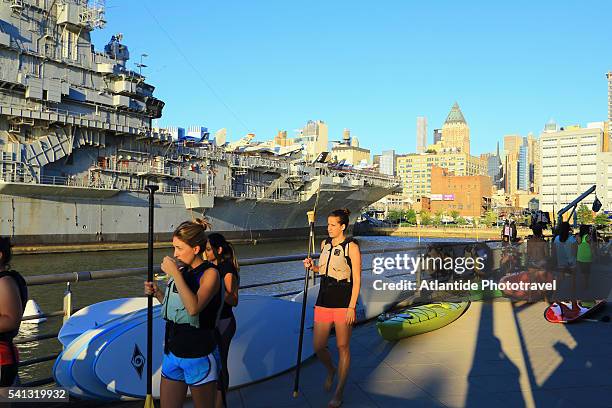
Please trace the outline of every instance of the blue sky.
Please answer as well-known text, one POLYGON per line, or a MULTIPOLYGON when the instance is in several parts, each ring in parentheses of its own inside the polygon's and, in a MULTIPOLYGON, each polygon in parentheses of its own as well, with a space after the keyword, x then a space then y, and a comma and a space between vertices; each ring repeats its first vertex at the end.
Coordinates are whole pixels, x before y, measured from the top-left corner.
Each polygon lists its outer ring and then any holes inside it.
POLYGON ((148 82, 156 87, 156 96, 167 102, 159 126, 203 124, 213 130, 228 128, 228 140, 235 140, 248 132, 256 132, 258 141, 272 138, 280 128, 291 134, 310 119, 321 119, 329 125, 330 140, 340 139, 345 127, 375 154, 390 148, 402 153, 415 151, 416 116, 428 117, 428 143, 432 143, 432 129, 441 127, 453 103, 457 100, 471 129, 472 153, 492 151, 505 134, 539 134, 545 123, 553 117, 560 126, 607 120, 607 84, 605 73, 612 70, 612 43, 609 30, 612 2, 608 0, 588 1, 436 1, 388 0, 377 2, 328 0, 290 1, 217 1, 107 0, 107 26, 92 33, 96 49, 101 49, 114 33, 122 32, 132 57, 128 66, 133 68, 141 53, 146 53, 144 73, 148 82))

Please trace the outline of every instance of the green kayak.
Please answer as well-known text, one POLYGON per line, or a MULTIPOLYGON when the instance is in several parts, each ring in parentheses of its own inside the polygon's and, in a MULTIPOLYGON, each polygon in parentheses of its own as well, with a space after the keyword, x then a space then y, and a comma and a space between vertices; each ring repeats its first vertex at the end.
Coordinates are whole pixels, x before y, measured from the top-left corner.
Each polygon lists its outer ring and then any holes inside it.
POLYGON ((408 308, 398 313, 387 313, 383 314, 378 317, 377 328, 380 335, 386 340, 391 341, 395 341, 405 337, 409 337, 439 329, 453 322, 465 312, 471 303, 467 301, 465 302, 440 302, 408 308))

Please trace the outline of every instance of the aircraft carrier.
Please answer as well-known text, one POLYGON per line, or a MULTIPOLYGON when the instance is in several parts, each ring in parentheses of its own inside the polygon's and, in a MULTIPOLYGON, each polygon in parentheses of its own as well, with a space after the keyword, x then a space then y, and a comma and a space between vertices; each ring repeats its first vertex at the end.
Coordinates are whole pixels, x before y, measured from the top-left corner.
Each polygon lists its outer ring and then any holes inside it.
MULTIPOLYGON (((129 52, 120 35, 113 36, 103 51, 95 51, 90 32, 105 25, 104 4, 99 1, 73 0, 0 0, 0 235, 9 235, 19 245, 70 244, 105 242, 145 242, 148 229, 148 197, 144 187, 155 183, 160 189, 155 198, 155 233, 158 240, 168 239, 174 229, 184 220, 205 215, 211 221, 214 230, 226 234, 228 238, 248 240, 302 236, 307 229, 306 211, 312 209, 319 191, 317 214, 325 214, 337 207, 348 207, 356 218, 361 209, 397 189, 397 179, 382 174, 305 161, 299 151, 262 148, 249 144, 230 144, 206 140, 175 140, 170 131, 152 126, 154 119, 161 117, 164 103, 153 96, 154 89, 139 72, 128 69, 129 52)), ((317 226, 326 225, 326 217, 318 216, 317 226)))

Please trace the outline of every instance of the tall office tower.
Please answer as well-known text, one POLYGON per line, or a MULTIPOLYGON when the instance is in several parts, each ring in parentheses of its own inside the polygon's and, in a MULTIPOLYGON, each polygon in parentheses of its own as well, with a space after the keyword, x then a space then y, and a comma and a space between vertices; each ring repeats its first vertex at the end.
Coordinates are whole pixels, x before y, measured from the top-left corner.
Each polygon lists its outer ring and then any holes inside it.
POLYGON ((540 175, 541 171, 540 148, 539 140, 530 132, 527 137, 528 150, 529 176, 529 192, 536 193, 536 195, 539 191, 540 175))
POLYGON ((458 103, 455 102, 450 111, 442 128, 442 143, 444 148, 453 148, 465 153, 470 154, 470 131, 466 121, 459 107, 458 103))
POLYGON ((523 144, 519 147, 518 166, 518 190, 525 192, 528 192, 530 188, 529 170, 530 166, 529 159, 529 147, 527 142, 527 138, 523 138, 523 144))
POLYGON ((606 76, 608 80, 608 122, 609 130, 611 126, 612 128, 612 72, 607 72, 606 76))
POLYGON ((434 129, 433 134, 433 143, 436 144, 441 142, 442 140, 442 130, 440 129, 434 129))
POLYGON ((501 188, 500 186, 500 182, 502 171, 501 160, 499 156, 499 147, 497 153, 487 153, 481 155, 481 159, 485 160, 487 165, 487 174, 491 179, 492 185, 497 189, 501 188))
MULTIPOLYGON (((603 152, 604 124, 600 123, 588 128, 574 128, 553 132, 543 132, 540 137, 540 145, 542 168, 540 196, 540 208, 545 211, 558 210, 573 200, 593 185, 598 184, 597 196, 602 201, 608 203, 608 182, 602 182, 600 187, 597 176, 606 172, 607 165, 612 164, 611 155, 603 152)), ((582 202, 590 207, 594 199, 595 195, 590 195, 582 202)))
POLYGON ((519 153, 519 149, 523 144, 523 137, 515 134, 516 135, 504 135, 504 151, 505 155, 513 153, 519 153))
POLYGON ((426 117, 418 116, 416 122, 416 153, 424 153, 426 149, 427 143, 427 121, 426 117))
POLYGON ((387 151, 383 151, 380 157, 380 163, 379 172, 383 174, 394 176, 395 174, 395 150, 389 150, 387 151))
POLYGON ((518 190, 519 184, 518 182, 519 178, 519 151, 513 151, 509 153, 506 153, 505 157, 504 170, 504 189, 506 193, 510 195, 514 194, 518 190))
POLYGON ((328 146, 328 128, 324 121, 319 120, 315 121, 309 120, 304 128, 299 133, 294 140, 294 143, 301 144, 305 147, 306 157, 307 160, 315 160, 320 153, 329 151, 328 146))

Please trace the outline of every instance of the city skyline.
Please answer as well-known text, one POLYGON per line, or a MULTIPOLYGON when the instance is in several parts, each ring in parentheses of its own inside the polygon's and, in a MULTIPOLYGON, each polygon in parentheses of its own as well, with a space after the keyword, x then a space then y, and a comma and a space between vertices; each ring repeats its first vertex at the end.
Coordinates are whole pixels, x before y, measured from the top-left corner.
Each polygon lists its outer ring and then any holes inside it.
POLYGON ((308 120, 321 120, 328 124, 330 139, 340 139, 343 128, 349 128, 374 155, 393 148, 398 152, 416 152, 416 116, 428 117, 427 143, 433 143, 433 130, 441 127, 450 107, 458 101, 471 130, 473 154, 495 151, 495 143, 507 134, 538 135, 551 117, 561 126, 607 120, 606 72, 612 67, 612 62, 596 56, 609 55, 610 47, 605 30, 607 11, 612 11, 612 3, 596 2, 598 8, 564 2, 514 3, 511 7, 480 2, 465 4, 409 4, 391 1, 384 8, 346 2, 298 4, 271 2, 264 4, 241 4, 238 8, 204 1, 180 7, 170 3, 108 3, 106 29, 92 33, 98 50, 115 34, 121 31, 131 52, 130 69, 143 58, 143 72, 166 105, 160 126, 203 124, 213 131, 227 127, 229 140, 237 140, 248 132, 257 133, 257 140, 271 140, 279 130, 287 130, 290 136, 308 120), (567 21, 589 21, 570 30, 567 21))

